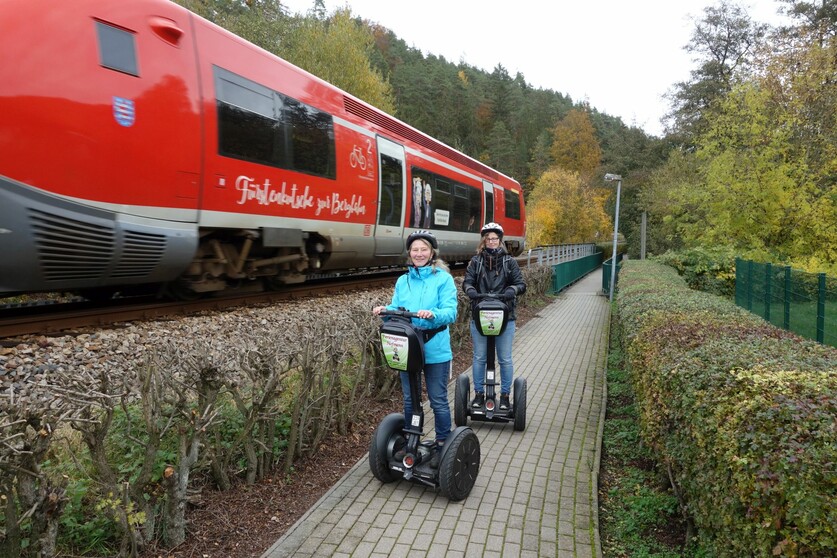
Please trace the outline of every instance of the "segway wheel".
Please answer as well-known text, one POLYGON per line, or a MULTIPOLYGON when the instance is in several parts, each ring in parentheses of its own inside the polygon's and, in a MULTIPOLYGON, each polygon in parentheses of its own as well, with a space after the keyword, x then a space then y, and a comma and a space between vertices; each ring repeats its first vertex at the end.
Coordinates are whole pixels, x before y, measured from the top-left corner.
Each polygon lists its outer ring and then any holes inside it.
POLYGON ((526 423, 527 386, 526 378, 519 377, 514 380, 513 386, 514 394, 513 406, 514 418, 514 431, 525 431, 526 423))
POLYGON ((454 419, 456 426, 467 426, 469 411, 470 380, 467 375, 462 374, 457 377, 455 386, 454 415, 454 419))
POLYGON ((475 433, 469 428, 465 427, 454 431, 439 466, 439 481, 441 491, 452 501, 459 501, 468 496, 475 483, 479 469, 480 461, 480 450, 479 441, 475 433))
POLYGON ((391 456, 407 442, 403 434, 405 422, 404 414, 398 413, 393 413, 386 416, 372 435, 369 452, 369 465, 373 476, 383 483, 390 483, 402 477, 399 473, 390 469, 389 464, 391 456))

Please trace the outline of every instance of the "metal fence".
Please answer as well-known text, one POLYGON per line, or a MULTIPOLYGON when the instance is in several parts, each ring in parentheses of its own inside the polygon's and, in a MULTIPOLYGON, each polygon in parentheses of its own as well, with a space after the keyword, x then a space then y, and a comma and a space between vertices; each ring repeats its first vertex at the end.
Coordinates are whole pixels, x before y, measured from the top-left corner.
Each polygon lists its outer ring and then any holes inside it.
POLYGON ((595 243, 582 243, 544 246, 528 250, 526 255, 527 265, 548 265, 553 267, 553 282, 551 294, 555 294, 583 277, 601 265, 603 254, 599 250, 595 243))
POLYGON ((754 262, 736 258, 735 301, 737 305, 763 317, 767 321, 782 328, 837 348, 837 278, 828 276, 824 273, 809 273, 782 266, 754 262))
POLYGON ((573 244, 553 245, 540 247, 528 250, 526 255, 527 261, 527 265, 553 265, 582 258, 596 253, 598 249, 595 243, 585 243, 583 244, 573 244))
POLYGON ((577 259, 553 265, 553 281, 552 294, 557 293, 574 283, 592 271, 596 269, 602 264, 603 255, 602 251, 597 253, 581 257, 577 259))

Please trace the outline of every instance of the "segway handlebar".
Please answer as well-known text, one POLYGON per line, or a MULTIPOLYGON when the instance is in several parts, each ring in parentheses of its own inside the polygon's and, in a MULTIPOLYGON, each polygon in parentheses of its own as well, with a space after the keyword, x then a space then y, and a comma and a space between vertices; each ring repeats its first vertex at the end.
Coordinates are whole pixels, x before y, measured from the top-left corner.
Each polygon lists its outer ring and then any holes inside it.
POLYGON ((418 313, 404 310, 383 310, 377 315, 380 317, 389 316, 393 316, 407 318, 419 318, 418 313))

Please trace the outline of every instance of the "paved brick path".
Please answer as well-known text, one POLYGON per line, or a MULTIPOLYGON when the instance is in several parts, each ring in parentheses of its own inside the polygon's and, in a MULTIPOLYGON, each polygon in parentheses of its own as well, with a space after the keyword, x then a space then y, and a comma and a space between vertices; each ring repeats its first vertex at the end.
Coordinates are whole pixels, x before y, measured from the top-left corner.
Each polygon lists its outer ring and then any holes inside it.
MULTIPOLYGON (((270 558, 310 556, 367 557, 507 557, 601 557, 596 495, 600 442, 604 411, 606 355, 610 313, 607 298, 601 295, 601 268, 569 288, 516 333, 514 349, 515 375, 527 378, 527 422, 525 432, 515 432, 511 424, 468 421, 480 440, 481 460, 480 473, 470 495, 462 502, 451 502, 435 490, 405 481, 383 484, 371 475, 366 457, 361 460, 261 557, 270 558)), ((427 409, 425 432, 432 432, 432 412, 427 409)), ((450 400, 453 405, 454 382, 450 383, 450 400)))

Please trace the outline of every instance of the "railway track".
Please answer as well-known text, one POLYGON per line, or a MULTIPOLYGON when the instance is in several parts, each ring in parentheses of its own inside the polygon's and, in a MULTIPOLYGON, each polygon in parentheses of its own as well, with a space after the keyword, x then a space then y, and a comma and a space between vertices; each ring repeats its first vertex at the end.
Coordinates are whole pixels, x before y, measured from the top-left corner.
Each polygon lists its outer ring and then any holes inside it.
POLYGON ((281 290, 238 294, 198 299, 194 301, 166 301, 149 298, 127 299, 114 299, 106 303, 76 302, 41 306, 5 308, 0 312, 0 345, 9 346, 16 344, 18 338, 25 335, 52 335, 63 334, 84 328, 106 327, 125 322, 181 317, 205 311, 221 311, 239 307, 268 304, 308 297, 322 297, 352 290, 393 286, 396 273, 384 273, 351 278, 289 286, 281 290))
MULTIPOLYGON (((224 311, 232 308, 274 303, 308 297, 328 296, 342 292, 367 288, 392 287, 397 276, 404 272, 403 268, 395 269, 389 268, 335 277, 325 277, 299 285, 288 286, 276 291, 247 292, 202 298, 191 302, 158 300, 154 298, 115 299, 100 303, 77 301, 28 307, 19 305, 6 307, 0 306, 0 346, 13 346, 19 337, 26 335, 57 335, 85 328, 105 327, 125 322, 181 317, 205 311, 224 311)), ((592 251, 592 245, 568 245, 554 248, 554 254, 542 249, 519 256, 517 261, 523 266, 537 264, 551 264, 580 257, 592 251)), ((451 273, 455 276, 464 274, 465 262, 451 264, 451 273)))

